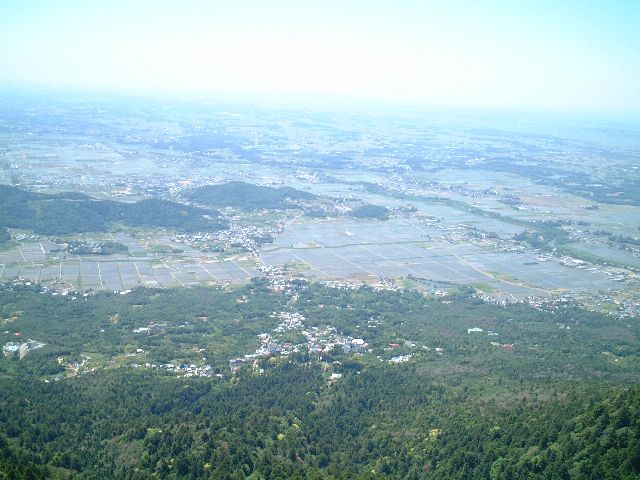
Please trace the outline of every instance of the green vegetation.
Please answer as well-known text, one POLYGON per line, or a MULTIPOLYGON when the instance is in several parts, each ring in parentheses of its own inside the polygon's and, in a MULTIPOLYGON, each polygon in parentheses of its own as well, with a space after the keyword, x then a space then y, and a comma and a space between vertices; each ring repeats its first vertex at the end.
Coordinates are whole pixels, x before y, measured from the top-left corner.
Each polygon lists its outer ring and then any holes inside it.
POLYGON ((567 232, 562 229, 560 223, 556 222, 539 222, 531 222, 528 227, 532 229, 514 235, 514 240, 524 242, 533 248, 545 251, 552 251, 565 244, 571 241, 567 232))
POLYGON ((492 380, 471 383, 461 373, 438 379, 421 370, 399 367, 373 367, 361 373, 345 371, 338 381, 327 383, 320 368, 287 363, 261 376, 242 375, 231 383, 196 379, 183 380, 152 374, 110 372, 48 384, 20 378, 0 390, 2 431, 0 438, 1 467, 8 478, 147 478, 152 475, 166 479, 307 478, 406 478, 425 479, 472 478, 586 478, 636 478, 640 471, 640 427, 636 414, 640 405, 640 390, 636 387, 625 389, 593 384, 559 384, 554 382, 498 383, 492 380))
MULTIPOLYGON (((637 322, 586 311, 564 302, 537 309, 521 304, 502 306, 482 302, 469 290, 460 290, 442 298, 410 291, 339 290, 300 281, 290 283, 291 294, 273 292, 266 280, 257 279, 239 288, 137 289, 126 295, 105 292, 92 295, 51 295, 32 287, 8 286, 0 290, 0 318, 9 319, 2 342, 15 341, 14 332, 47 344, 21 360, 11 355, 0 360, 0 478, 167 478, 172 479, 233 478, 637 478, 640 472, 640 392, 637 386, 640 330, 637 322), (280 320, 264 312, 300 312, 306 329, 334 327, 339 334, 365 339, 371 352, 350 355, 339 348, 313 355, 304 348, 287 356, 261 357, 232 376, 227 361, 252 352, 259 345, 258 334, 273 331, 280 320), (178 378, 166 369, 144 367, 172 362, 211 366, 222 378, 178 378), (395 365, 387 361, 400 355, 410 355, 408 362, 395 365), (152 323, 159 326, 149 331, 133 332, 152 323), (483 328, 482 332, 466 333, 470 327, 483 328), (343 375, 330 380, 330 372, 343 375)), ((296 343, 305 339, 296 330, 282 337, 296 343)))
POLYGON ((307 217, 314 218, 320 218, 324 219, 328 216, 328 212, 325 210, 321 208, 308 208, 304 210, 307 217))
MULTIPOLYGON (((606 259, 600 256, 578 248, 570 244, 572 241, 567 232, 561 228, 561 222, 542 222, 531 222, 532 229, 514 235, 514 240, 526 243, 529 246, 536 249, 549 252, 555 252, 559 254, 569 256, 579 260, 597 264, 606 264, 625 267, 625 263, 610 259, 606 259)), ((618 242, 631 243, 634 239, 628 237, 618 237, 610 236, 609 240, 618 242)))
POLYGON ((318 198, 313 194, 289 187, 282 187, 276 188, 256 185, 239 181, 233 181, 219 185, 210 185, 197 188, 188 194, 188 198, 200 204, 218 207, 235 207, 249 211, 264 209, 283 209, 300 208, 298 201, 310 201, 318 198))
POLYGON ((2 245, 10 241, 11 239, 11 237, 9 233, 6 228, 0 228, 0 245, 2 245))
POLYGON ((557 252, 563 255, 569 256, 574 258, 580 260, 596 264, 606 264, 620 266, 624 266, 624 263, 614 260, 610 259, 606 259, 600 256, 572 246, 568 245, 562 245, 557 248, 557 252))
POLYGON ((481 282, 472 285, 475 289, 484 293, 489 293, 493 291, 495 291, 495 287, 487 283, 481 282))
POLYGON ((159 199, 147 199, 134 203, 127 203, 93 199, 82 194, 64 194, 48 195, 35 193, 0 184, 0 227, 27 229, 43 235, 62 235, 74 233, 107 231, 110 224, 117 222, 136 227, 154 227, 174 229, 180 231, 214 231, 224 227, 225 223, 219 219, 217 212, 159 199))
POLYGON ((382 206, 374 205, 370 204, 366 204, 359 207, 353 210, 350 215, 357 218, 368 218, 382 220, 389 220, 389 211, 386 207, 382 206))
POLYGON ((579 195, 592 201, 608 204, 629 205, 640 206, 640 193, 639 182, 637 178, 606 178, 607 184, 605 185, 595 183, 593 178, 587 174, 576 172, 560 178, 546 178, 538 180, 542 183, 560 186, 572 194, 579 195))
POLYGON ((497 158, 490 162, 475 167, 488 170, 513 173, 531 179, 538 184, 557 186, 569 193, 581 196, 591 202, 598 202, 608 204, 631 205, 640 206, 640 196, 639 179, 637 173, 625 172, 622 176, 619 170, 613 169, 602 172, 595 176, 586 171, 573 170, 566 170, 561 166, 537 162, 535 166, 514 162, 509 158, 497 158))
POLYGON ((609 235, 609 240, 614 243, 626 244, 637 245, 635 246, 640 246, 640 238, 626 236, 620 235, 609 235))
MULTIPOLYGON (((42 295, 32 288, 7 287, 0 291, 1 314, 7 319, 18 315, 4 341, 11 341, 14 330, 48 345, 24 362, 8 362, 6 368, 30 368, 29 374, 46 371, 59 355, 78 358, 83 354, 113 359, 116 365, 127 354, 141 347, 146 353, 144 361, 154 363, 203 363, 202 357, 219 372, 228 371, 228 359, 252 352, 259 345, 257 334, 271 331, 279 321, 264 313, 294 309, 306 317, 305 326, 321 328, 329 324, 345 335, 364 338, 376 354, 384 357, 400 354, 384 351, 389 343, 419 345, 405 352, 415 354, 416 360, 434 368, 454 371, 460 367, 479 372, 489 368, 524 376, 540 372, 550 375, 590 378, 594 375, 628 380, 635 373, 634 360, 640 356, 639 327, 612 317, 582 310, 570 304, 544 311, 520 304, 503 307, 478 301, 471 293, 450 294, 446 304, 434 297, 410 291, 402 293, 366 289, 340 290, 302 283, 298 287, 298 300, 291 306, 288 296, 272 292, 263 280, 255 280, 247 286, 229 291, 217 288, 198 288, 162 290, 136 289, 127 295, 104 292, 74 300, 68 296, 42 295), (491 340, 514 344, 518 353, 505 359, 502 351, 490 345, 491 340), (497 337, 467 335, 467 328, 478 327, 498 333, 497 337), (625 360, 615 365, 602 352, 624 352, 625 360), (153 323, 164 326, 155 332, 139 334, 132 331, 153 323), (435 354, 434 347, 446 348, 448 356, 435 354), (371 328, 372 317, 376 326, 371 328)), ((365 356, 362 361, 376 363, 375 356, 365 356)), ((91 360, 88 365, 104 367, 91 360)))

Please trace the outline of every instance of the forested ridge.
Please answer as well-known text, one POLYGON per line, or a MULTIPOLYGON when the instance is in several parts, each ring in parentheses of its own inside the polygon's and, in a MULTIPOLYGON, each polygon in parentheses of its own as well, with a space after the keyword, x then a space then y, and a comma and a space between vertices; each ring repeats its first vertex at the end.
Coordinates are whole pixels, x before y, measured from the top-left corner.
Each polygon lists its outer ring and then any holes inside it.
POLYGON ((75 233, 107 231, 113 223, 118 222, 135 227, 171 228, 180 231, 213 231, 225 227, 225 222, 218 217, 218 212, 155 198, 146 199, 133 203, 118 202, 109 200, 97 200, 83 194, 74 193, 42 194, 0 184, 0 228, 4 233, 0 232, 0 243, 9 239, 6 233, 6 227, 30 230, 36 233, 46 235, 61 235, 75 233))
POLYGON ((3 430, 0 441, 5 478, 145 478, 154 473, 161 478, 463 478, 637 478, 640 473, 640 389, 590 384, 561 384, 554 382, 535 382, 527 386, 466 384, 461 377, 433 378, 423 372, 392 367, 375 368, 359 374, 352 373, 329 385, 319 367, 287 364, 262 376, 243 376, 231 382, 171 379, 164 376, 115 373, 50 384, 25 380, 3 386, 1 417, 3 430))
POLYGON ((308 201, 317 198, 314 194, 290 187, 272 187, 256 185, 240 181, 232 181, 224 184, 202 186, 193 190, 187 195, 189 199, 204 205, 209 205, 217 207, 237 207, 249 211, 264 209, 279 209, 298 208, 296 203, 291 201, 308 201))
POLYGON ((357 218, 371 218, 381 220, 389 220, 389 211, 387 207, 369 204, 365 204, 353 210, 350 215, 357 218))

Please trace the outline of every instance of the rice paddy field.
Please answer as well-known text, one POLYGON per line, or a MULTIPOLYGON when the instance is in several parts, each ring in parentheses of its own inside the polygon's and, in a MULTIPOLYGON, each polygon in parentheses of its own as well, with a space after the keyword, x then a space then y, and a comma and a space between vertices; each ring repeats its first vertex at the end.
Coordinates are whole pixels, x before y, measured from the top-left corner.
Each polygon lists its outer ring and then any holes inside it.
POLYGON ((472 243, 451 241, 449 226, 426 219, 401 217, 385 221, 350 219, 328 220, 300 220, 290 223, 274 242, 264 247, 258 258, 240 255, 223 259, 214 253, 205 253, 184 244, 173 243, 169 236, 134 237, 123 233, 114 233, 111 238, 128 246, 129 252, 107 255, 74 255, 58 251, 56 244, 46 239, 26 240, 15 246, 0 252, 0 281, 21 280, 66 288, 122 290, 140 286, 166 287, 205 284, 239 283, 260 275, 258 264, 287 266, 310 279, 348 280, 374 282, 381 278, 410 278, 436 282, 474 285, 485 291, 495 291, 515 298, 550 295, 554 293, 584 293, 622 287, 610 275, 595 268, 579 268, 563 264, 560 259, 539 257, 532 253, 494 251, 472 243), (160 253, 153 248, 159 245, 181 248, 179 254, 160 253))
POLYGON ((263 251, 261 257, 266 264, 296 264, 304 274, 316 278, 342 278, 413 277, 442 282, 452 282, 460 284, 482 284, 517 297, 548 294, 560 292, 575 293, 613 288, 620 285, 598 269, 581 269, 565 265, 559 261, 543 259, 529 253, 493 252, 476 245, 461 243, 452 243, 446 239, 440 229, 419 223, 415 220, 402 218, 384 222, 347 220, 294 223, 277 239, 276 243, 263 251))
POLYGON ((227 259, 217 259, 213 255, 191 250, 179 255, 162 255, 146 250, 134 238, 119 234, 116 239, 129 246, 129 254, 95 255, 71 255, 51 251, 54 244, 48 240, 24 242, 19 246, 10 248, 0 252, 0 281, 8 281, 19 280, 67 288, 121 290, 142 286, 166 287, 216 283, 217 284, 242 282, 259 275, 255 261, 247 258, 227 259))
MULTIPOLYGON (((591 145, 592 131, 552 125, 544 117, 515 128, 511 118, 490 120, 493 129, 477 129, 479 124, 486 126, 487 118, 426 113, 387 120, 366 114, 311 115, 307 112, 288 112, 283 122, 282 113, 235 107, 146 105, 142 108, 95 103, 102 113, 97 121, 84 104, 45 107, 35 101, 27 116, 20 105, 13 118, 0 119, 0 182, 42 192, 77 191, 99 198, 131 201, 152 196, 179 201, 184 186, 240 180, 261 185, 289 186, 314 193, 342 208, 330 221, 302 217, 286 225, 273 244, 266 244, 255 253, 209 254, 185 243, 174 243, 169 232, 119 232, 96 234, 127 246, 128 252, 105 255, 72 255, 46 238, 27 238, 0 250, 0 283, 18 279, 63 288, 124 290, 141 285, 167 287, 184 285, 238 283, 260 275, 259 265, 287 266, 306 278, 374 282, 391 278, 433 285, 469 284, 485 292, 518 298, 566 293, 593 295, 603 291, 637 294, 640 247, 616 245, 611 236, 639 237, 640 206, 634 204, 599 202, 590 182, 579 189, 557 180, 579 171, 603 186, 622 178, 637 179, 637 149, 627 141, 635 130, 609 131, 597 140, 612 151, 591 145), (524 244, 516 245, 514 236, 527 230, 528 222, 563 222, 572 240, 561 253, 548 248, 543 256, 524 244), (361 203, 385 206, 394 212, 390 221, 355 220, 347 212, 361 203), (587 261, 566 260, 572 254, 587 261), (478 239, 488 232, 493 241, 478 239), (413 215, 397 214, 410 209, 413 215)), ((250 216, 244 212, 238 222, 263 224, 271 214, 250 216)))

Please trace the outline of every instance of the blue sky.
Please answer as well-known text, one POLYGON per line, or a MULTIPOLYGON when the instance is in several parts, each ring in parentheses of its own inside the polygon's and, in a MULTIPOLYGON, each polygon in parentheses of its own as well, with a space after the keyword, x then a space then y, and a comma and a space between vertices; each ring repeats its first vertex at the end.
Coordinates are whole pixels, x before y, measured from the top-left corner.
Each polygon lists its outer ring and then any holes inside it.
POLYGON ((160 1, 64 1, 0 0, 0 85, 48 87, 149 94, 278 97, 332 99, 410 105, 640 113, 640 0, 578 1, 504 1, 310 0, 160 1))

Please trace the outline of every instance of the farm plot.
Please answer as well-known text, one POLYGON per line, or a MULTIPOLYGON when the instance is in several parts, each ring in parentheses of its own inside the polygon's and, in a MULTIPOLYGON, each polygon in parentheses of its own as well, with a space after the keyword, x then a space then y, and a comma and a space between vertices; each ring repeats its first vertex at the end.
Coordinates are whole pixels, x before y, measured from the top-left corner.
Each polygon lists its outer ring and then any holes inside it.
POLYGON ((444 282, 463 284, 488 284, 491 288, 517 296, 544 295, 554 292, 577 292, 592 291, 619 286, 604 274, 565 266, 557 261, 538 262, 534 254, 526 253, 496 253, 468 243, 453 243, 443 240, 441 231, 434 227, 415 223, 406 219, 395 219, 388 222, 366 221, 330 221, 293 224, 276 240, 275 244, 262 252, 261 257, 266 264, 303 266, 297 270, 312 278, 406 277, 410 276, 444 282))

